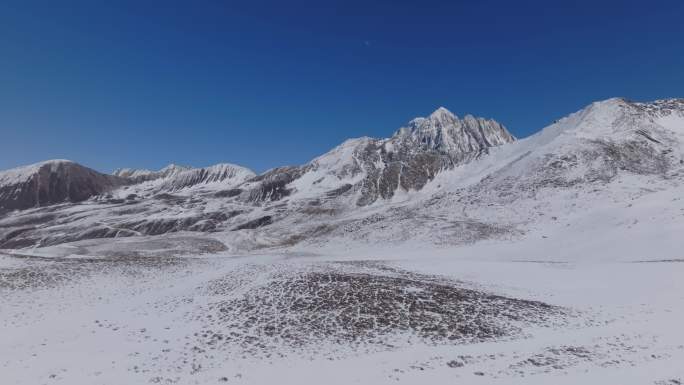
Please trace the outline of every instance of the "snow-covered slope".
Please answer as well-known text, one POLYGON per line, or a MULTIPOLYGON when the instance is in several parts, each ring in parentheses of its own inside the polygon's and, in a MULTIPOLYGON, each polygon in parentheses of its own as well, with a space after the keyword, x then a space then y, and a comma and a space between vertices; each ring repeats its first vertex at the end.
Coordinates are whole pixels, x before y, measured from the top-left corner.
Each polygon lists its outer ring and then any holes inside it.
POLYGON ((440 173, 420 191, 409 195, 396 203, 365 214, 362 219, 352 221, 342 231, 338 228, 326 237, 354 238, 369 243, 405 242, 421 240, 428 243, 453 244, 495 238, 519 238, 546 226, 568 225, 559 218, 580 218, 610 202, 626 202, 654 192, 672 189, 684 183, 684 152, 682 148, 684 128, 684 105, 681 100, 669 100, 650 103, 635 103, 620 98, 595 103, 549 126, 533 136, 489 150, 489 154, 440 173))
POLYGON ((213 184, 230 181, 230 183, 226 183, 224 187, 236 186, 255 176, 254 172, 244 167, 226 163, 223 163, 204 168, 192 169, 187 170, 174 174, 172 178, 168 178, 160 187, 164 191, 176 191, 185 188, 201 184, 213 184))
POLYGON ((140 182, 150 180, 169 177, 191 169, 191 167, 181 166, 175 164, 171 164, 157 171, 153 171, 145 169, 122 168, 114 171, 113 175, 133 179, 140 182))
POLYGON ((682 158, 681 143, 679 137, 682 127, 675 124, 670 127, 661 126, 661 114, 671 121, 683 122, 683 108, 673 111, 658 107, 662 102, 650 104, 636 103, 616 98, 593 104, 582 110, 562 119, 538 133, 494 154, 487 162, 497 162, 496 171, 489 169, 482 184, 491 187, 496 186, 521 193, 533 191, 544 186, 568 187, 578 184, 613 181, 620 173, 626 173, 667 178, 670 174, 679 172, 682 158))
POLYGON ((254 172, 244 167, 228 163, 224 163, 202 168, 193 168, 171 164, 157 171, 126 169, 119 169, 113 174, 127 177, 133 181, 134 185, 118 192, 118 196, 126 196, 132 194, 148 197, 159 193, 178 193, 184 190, 201 187, 212 189, 229 189, 242 183, 255 176, 254 172))

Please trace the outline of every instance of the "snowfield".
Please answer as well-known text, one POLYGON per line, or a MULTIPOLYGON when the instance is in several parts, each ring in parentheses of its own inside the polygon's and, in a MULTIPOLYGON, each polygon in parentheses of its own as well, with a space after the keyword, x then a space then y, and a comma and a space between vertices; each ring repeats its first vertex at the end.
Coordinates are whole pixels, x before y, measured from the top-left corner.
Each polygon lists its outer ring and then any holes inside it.
POLYGON ((198 169, 174 166, 158 171, 123 169, 111 177, 65 161, 0 172, 0 336, 0 373, 3 384, 445 384, 680 384, 684 379, 684 107, 684 100, 674 99, 645 103, 611 99, 593 104, 524 139, 516 140, 497 121, 468 117, 461 120, 442 107, 428 117, 415 119, 389 139, 353 139, 304 166, 276 168, 258 176, 239 166, 227 164, 198 169), (45 190, 45 180, 57 186, 85 183, 74 190, 45 190))

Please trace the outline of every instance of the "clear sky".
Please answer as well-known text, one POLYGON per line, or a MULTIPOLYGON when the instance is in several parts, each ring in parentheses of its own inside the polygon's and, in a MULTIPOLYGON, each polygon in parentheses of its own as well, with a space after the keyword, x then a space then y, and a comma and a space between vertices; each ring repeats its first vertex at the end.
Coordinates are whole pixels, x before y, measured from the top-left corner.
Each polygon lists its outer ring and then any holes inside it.
POLYGON ((385 137, 413 117, 426 115, 441 105, 460 115, 467 113, 501 120, 517 137, 525 137, 553 121, 595 100, 619 95, 637 100, 684 96, 684 1, 310 1, 52 1, 0 1, 0 169, 55 158, 67 158, 108 173, 118 167, 159 168, 171 162, 199 167, 221 162, 237 163, 261 171, 279 165, 304 163, 350 137, 367 136, 385 137))

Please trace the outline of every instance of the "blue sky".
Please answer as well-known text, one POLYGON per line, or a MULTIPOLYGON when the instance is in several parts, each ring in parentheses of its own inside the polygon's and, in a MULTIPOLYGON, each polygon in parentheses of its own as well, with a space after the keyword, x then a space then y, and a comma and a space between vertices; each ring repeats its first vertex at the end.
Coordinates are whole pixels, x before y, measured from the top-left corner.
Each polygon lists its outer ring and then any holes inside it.
POLYGON ((619 95, 638 100, 684 96, 684 1, 412 1, 311 1, 112 1, 22 1, 0 1, 0 169, 52 158, 67 158, 108 173, 118 167, 159 168, 171 162, 199 166, 222 162, 238 163, 260 171, 279 165, 303 163, 349 138, 363 135, 385 137, 407 121, 443 105, 459 115, 467 113, 494 118, 507 125, 516 136, 523 137, 593 101, 619 95))

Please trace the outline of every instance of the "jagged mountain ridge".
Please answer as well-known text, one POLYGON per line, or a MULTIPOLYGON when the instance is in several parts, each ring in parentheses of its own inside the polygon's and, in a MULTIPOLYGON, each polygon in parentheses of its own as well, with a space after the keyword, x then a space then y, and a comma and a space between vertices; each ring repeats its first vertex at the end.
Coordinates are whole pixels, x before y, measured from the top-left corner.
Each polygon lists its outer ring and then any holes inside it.
MULTIPOLYGON (((227 194, 241 195, 241 200, 247 202, 274 201, 290 194, 292 190, 287 185, 310 173, 321 174, 314 184, 320 184, 320 178, 332 177, 330 190, 350 190, 346 186, 350 183, 358 193, 357 204, 363 206, 372 203, 380 198, 385 199, 391 198, 397 189, 410 190, 419 190, 441 170, 452 167, 482 153, 489 148, 515 140, 499 122, 469 116, 461 120, 442 106, 426 118, 416 118, 388 139, 361 138, 349 140, 339 147, 303 166, 275 168, 259 176, 249 169, 231 164, 219 164, 203 168, 194 168, 172 164, 158 171, 122 168, 115 171, 112 178, 91 170, 82 174, 81 184, 92 186, 77 193, 67 194, 45 191, 42 197, 33 200, 23 197, 23 204, 12 203, 11 192, 0 197, 0 209, 21 209, 63 202, 77 202, 108 192, 122 186, 126 186, 124 197, 131 194, 146 196, 162 193, 171 193, 199 185, 222 182, 223 188, 229 190, 249 181, 248 185, 227 194)), ((24 186, 24 195, 31 196, 36 193, 28 186, 24 186)), ((73 162, 63 161, 76 167, 83 167, 73 162)), ((14 187, 7 187, 7 191, 15 191, 14 187)), ((3 173, 9 175, 15 171, 10 170, 3 173)), ((306 189, 310 186, 299 186, 306 189)))
POLYGON ((133 180, 134 185, 122 191, 118 195, 125 195, 134 194, 142 196, 150 196, 162 193, 175 193, 185 189, 201 187, 209 185, 219 188, 229 188, 240 184, 256 176, 253 171, 244 167, 227 163, 223 163, 201 168, 194 168, 174 165, 170 165, 156 172, 152 172, 145 170, 139 170, 121 169, 116 171, 114 175, 130 175, 128 178, 133 180))
POLYGON ((440 107, 427 118, 416 118, 409 122, 408 126, 398 130, 390 140, 391 146, 399 146, 406 141, 411 142, 413 148, 423 147, 449 154, 456 157, 460 154, 466 154, 481 151, 487 148, 502 145, 516 140, 503 125, 492 119, 477 118, 471 115, 467 115, 462 119, 460 119, 444 107, 440 107))
POLYGON ((126 178, 129 178, 139 182, 151 180, 168 177, 192 169, 192 167, 176 165, 177 164, 169 164, 169 165, 157 171, 153 171, 145 169, 141 169, 121 168, 114 171, 113 175, 126 178))
POLYGON ((435 243, 457 244, 495 237, 521 236, 537 221, 540 213, 554 210, 547 207, 557 196, 571 194, 573 204, 581 208, 586 191, 601 191, 608 197, 620 198, 612 186, 626 176, 633 175, 627 186, 641 194, 647 185, 652 189, 681 181, 684 146, 684 103, 680 98, 646 103, 636 103, 621 99, 610 99, 592 105, 559 121, 530 137, 517 141, 498 123, 481 119, 457 118, 442 108, 426 118, 416 119, 387 139, 361 138, 349 140, 305 165, 273 169, 260 175, 230 171, 223 168, 183 170, 161 177, 134 171, 119 172, 120 177, 147 178, 98 195, 84 204, 60 208, 56 216, 51 208, 26 210, 0 219, 0 248, 46 246, 85 239, 164 234, 182 231, 208 232, 231 248, 244 249, 326 243, 332 240, 370 242, 420 240, 435 243), (182 182, 165 185, 170 179, 182 182))
MULTIPOLYGON (((426 118, 415 118, 406 127, 399 129, 391 138, 379 139, 366 137, 348 140, 339 146, 301 167, 277 168, 260 177, 265 182, 255 188, 261 189, 257 196, 279 199, 298 190, 310 195, 335 195, 350 192, 357 206, 365 206, 383 199, 391 199, 396 193, 420 190, 441 171, 460 165, 486 153, 490 148, 516 141, 503 125, 491 119, 475 118, 469 114, 461 120, 445 108, 441 107, 426 118)), ((248 198, 254 198, 256 194, 250 194, 248 198)))

